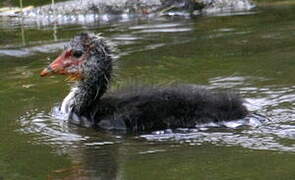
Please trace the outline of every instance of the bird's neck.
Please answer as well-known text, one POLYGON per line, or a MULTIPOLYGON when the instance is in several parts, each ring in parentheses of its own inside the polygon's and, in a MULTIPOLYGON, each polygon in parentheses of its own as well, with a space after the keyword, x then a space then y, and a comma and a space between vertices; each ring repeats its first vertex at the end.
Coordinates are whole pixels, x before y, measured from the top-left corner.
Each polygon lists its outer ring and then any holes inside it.
POLYGON ((78 115, 85 115, 91 108, 93 104, 98 102, 101 97, 106 91, 109 85, 111 79, 112 67, 111 60, 106 62, 100 63, 95 64, 95 62, 87 65, 85 65, 87 70, 85 74, 85 78, 74 85, 68 95, 64 100, 61 107, 61 110, 67 113, 74 112, 78 115))

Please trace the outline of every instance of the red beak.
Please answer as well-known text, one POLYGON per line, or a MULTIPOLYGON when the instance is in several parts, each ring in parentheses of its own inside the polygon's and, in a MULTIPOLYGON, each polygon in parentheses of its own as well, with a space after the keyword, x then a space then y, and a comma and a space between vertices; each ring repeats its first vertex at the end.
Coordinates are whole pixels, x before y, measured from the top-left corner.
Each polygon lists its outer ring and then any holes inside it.
POLYGON ((48 76, 54 74, 67 74, 65 69, 68 65, 65 63, 69 57, 69 56, 71 52, 69 51, 65 51, 67 52, 64 52, 51 63, 48 67, 43 70, 40 74, 41 77, 48 76))
POLYGON ((78 59, 72 56, 72 50, 67 50, 64 52, 58 57, 46 68, 40 73, 40 76, 43 77, 48 76, 54 74, 68 75, 69 77, 66 79, 71 81, 83 79, 81 72, 79 70, 79 65, 85 61, 85 57, 82 56, 82 57, 78 59))

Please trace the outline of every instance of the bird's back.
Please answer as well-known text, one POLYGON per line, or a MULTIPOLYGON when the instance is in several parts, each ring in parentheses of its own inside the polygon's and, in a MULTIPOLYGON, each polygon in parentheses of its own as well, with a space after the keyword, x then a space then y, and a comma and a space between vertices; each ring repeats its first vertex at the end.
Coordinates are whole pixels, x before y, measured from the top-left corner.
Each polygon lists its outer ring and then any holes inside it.
POLYGON ((135 132, 157 130, 171 128, 189 128, 201 123, 215 122, 237 120, 245 117, 249 113, 243 104, 243 100, 236 94, 227 92, 212 92, 203 88, 187 85, 178 85, 171 87, 134 87, 122 89, 116 92, 108 94, 101 98, 91 110, 91 116, 99 128, 108 129, 123 129, 135 132))

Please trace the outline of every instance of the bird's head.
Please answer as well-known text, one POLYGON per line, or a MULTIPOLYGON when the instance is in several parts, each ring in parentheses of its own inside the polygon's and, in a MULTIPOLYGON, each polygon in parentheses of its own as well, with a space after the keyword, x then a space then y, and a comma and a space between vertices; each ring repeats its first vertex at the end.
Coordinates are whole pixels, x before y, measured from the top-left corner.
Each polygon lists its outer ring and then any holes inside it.
POLYGON ((86 78, 92 74, 94 70, 96 72, 107 70, 111 70, 112 54, 111 49, 103 37, 89 33, 81 33, 73 38, 68 44, 63 52, 47 67, 39 75, 43 77, 55 74, 67 75, 69 80, 80 80, 86 78))

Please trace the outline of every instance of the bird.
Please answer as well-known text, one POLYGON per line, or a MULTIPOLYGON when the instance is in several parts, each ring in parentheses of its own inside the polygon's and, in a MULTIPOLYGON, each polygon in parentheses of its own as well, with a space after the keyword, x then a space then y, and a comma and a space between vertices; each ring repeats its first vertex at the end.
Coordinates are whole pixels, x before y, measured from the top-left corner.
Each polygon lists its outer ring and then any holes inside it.
POLYGON ((191 84, 178 84, 163 86, 154 85, 150 86, 142 85, 126 87, 119 89, 115 91, 107 92, 110 86, 114 72, 115 65, 118 60, 115 55, 116 51, 114 47, 110 41, 98 34, 87 32, 83 32, 76 35, 66 46, 64 51, 39 74, 42 77, 53 75, 64 75, 73 82, 69 93, 64 99, 60 106, 60 111, 67 115, 67 120, 71 123, 84 127, 105 130, 120 130, 137 133, 146 132, 151 132, 159 130, 183 128, 193 128, 202 123, 215 123, 240 120, 248 116, 250 113, 244 104, 244 100, 236 93, 225 91, 213 91, 197 85, 191 84))

